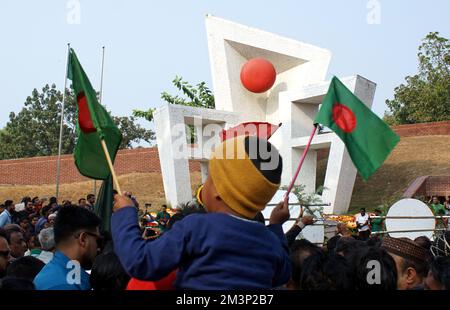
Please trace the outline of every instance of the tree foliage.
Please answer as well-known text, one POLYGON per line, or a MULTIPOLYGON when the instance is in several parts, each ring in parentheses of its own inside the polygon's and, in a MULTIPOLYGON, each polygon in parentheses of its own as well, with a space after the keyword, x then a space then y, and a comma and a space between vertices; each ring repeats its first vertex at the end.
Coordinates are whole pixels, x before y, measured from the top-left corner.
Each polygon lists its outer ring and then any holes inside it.
MULTIPOLYGON (((61 91, 57 90, 54 84, 50 86, 47 84, 42 89, 40 93, 37 89, 33 90, 31 96, 27 97, 23 109, 18 113, 11 112, 9 116, 9 121, 5 127, 0 130, 0 159, 6 159, 39 156, 56 155, 58 151, 61 110, 61 105, 63 96, 61 91)), ((63 155, 72 153, 76 143, 76 133, 77 111, 76 105, 72 91, 67 90, 65 99, 62 150, 63 155)), ((131 148, 133 142, 138 142, 142 140, 149 142, 154 139, 154 133, 141 127, 135 121, 135 117, 112 117, 122 133, 123 139, 120 148, 131 148)))
MULTIPOLYGON (((170 104, 182 105, 195 107, 208 108, 215 108, 214 96, 209 88, 207 87, 205 82, 201 82, 194 86, 188 82, 184 81, 182 77, 176 76, 172 83, 183 95, 172 95, 165 91, 161 93, 161 99, 170 104)), ((138 110, 133 110, 133 115, 136 117, 141 117, 146 119, 149 121, 153 121, 153 114, 155 110, 154 108, 150 108, 150 109, 146 111, 138 110)))
POLYGON ((419 68, 418 74, 405 77, 406 83, 396 87, 393 100, 385 100, 390 111, 385 113, 384 120, 391 124, 405 124, 425 122, 450 120, 450 43, 448 39, 439 36, 439 32, 430 32, 423 40, 418 52, 419 68))

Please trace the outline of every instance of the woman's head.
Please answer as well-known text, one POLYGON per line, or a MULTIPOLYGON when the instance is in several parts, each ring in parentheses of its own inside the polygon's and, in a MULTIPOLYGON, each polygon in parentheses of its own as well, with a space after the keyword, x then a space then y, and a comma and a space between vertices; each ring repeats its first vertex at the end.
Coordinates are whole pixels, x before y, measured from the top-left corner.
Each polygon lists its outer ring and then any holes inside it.
POLYGON ((126 287, 131 277, 126 273, 119 260, 117 256, 114 252, 108 252, 97 256, 92 267, 90 278, 90 282, 93 290, 109 291, 118 290, 125 290, 126 287))

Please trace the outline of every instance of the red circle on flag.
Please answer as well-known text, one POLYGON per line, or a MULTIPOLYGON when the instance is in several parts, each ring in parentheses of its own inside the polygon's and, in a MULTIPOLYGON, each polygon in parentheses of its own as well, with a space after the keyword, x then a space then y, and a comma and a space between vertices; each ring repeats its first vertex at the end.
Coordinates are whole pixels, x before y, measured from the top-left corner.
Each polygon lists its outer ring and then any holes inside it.
POLYGON ((351 133, 354 129, 356 127, 356 123, 357 123, 356 117, 352 110, 345 106, 337 102, 333 105, 332 116, 334 121, 339 128, 346 133, 351 133))

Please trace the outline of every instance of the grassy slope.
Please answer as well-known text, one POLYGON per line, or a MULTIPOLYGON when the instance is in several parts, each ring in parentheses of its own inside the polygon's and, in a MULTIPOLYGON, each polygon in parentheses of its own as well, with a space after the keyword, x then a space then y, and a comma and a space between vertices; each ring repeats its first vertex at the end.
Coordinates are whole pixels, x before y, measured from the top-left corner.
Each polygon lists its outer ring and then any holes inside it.
MULTIPOLYGON (((427 175, 446 175, 450 176, 450 136, 422 136, 418 137, 408 137, 402 138, 400 142, 377 172, 372 175, 366 183, 357 175, 349 212, 352 213, 362 207, 372 210, 377 206, 381 204, 386 204, 390 205, 402 196, 403 193, 413 180, 420 176, 427 175)), ((326 166, 326 160, 320 160, 318 167, 319 167, 318 176, 323 175, 323 170, 326 166)))

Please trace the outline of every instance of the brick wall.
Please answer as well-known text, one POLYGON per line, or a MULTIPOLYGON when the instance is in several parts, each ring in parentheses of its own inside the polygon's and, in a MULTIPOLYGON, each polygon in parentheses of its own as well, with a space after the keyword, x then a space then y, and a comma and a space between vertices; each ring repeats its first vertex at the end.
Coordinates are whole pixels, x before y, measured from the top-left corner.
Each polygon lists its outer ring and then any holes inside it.
MULTIPOLYGON (((47 156, 22 159, 6 160, 0 160, 0 184, 29 185, 54 184, 56 179, 57 156, 47 156)), ((119 151, 116 158, 115 167, 118 175, 126 174, 135 172, 139 173, 152 172, 160 173, 160 168, 158 152, 156 147, 150 148, 141 148, 119 151)), ((393 126, 394 131, 402 137, 430 135, 450 135, 450 121, 393 126)), ((63 155, 61 161, 61 183, 70 183, 79 181, 88 180, 79 174, 74 164, 73 155, 63 155)), ((191 160, 190 165, 191 171, 200 171, 199 163, 191 160)), ((328 150, 320 150, 318 155, 319 159, 328 157, 328 150)))
MULTIPOLYGON (((44 157, 39 157, 9 160, 0 160, 0 184, 17 185, 33 185, 52 184, 56 183, 56 178, 57 156, 48 156, 44 157)), ((133 173, 161 172, 157 147, 141 148, 121 150, 117 154, 114 166, 118 175, 133 173)), ((63 155, 61 158, 61 175, 60 177, 61 183, 68 183, 90 180, 79 174, 73 159, 73 155, 63 155)), ((191 171, 200 171, 199 162, 191 161, 189 166, 191 171)))
POLYGON ((395 132, 401 137, 419 136, 436 135, 450 135, 450 121, 441 121, 443 122, 419 123, 421 124, 398 125, 392 127, 395 132))
MULTIPOLYGON (((392 126, 392 129, 401 137, 424 136, 433 135, 450 135, 450 121, 441 121, 443 122, 421 123, 417 124, 401 125, 392 126)), ((325 149, 318 149, 318 160, 325 158, 328 158, 329 150, 325 149)))
POLYGON ((450 196, 450 176, 421 176, 416 179, 410 184, 406 190, 403 195, 404 198, 410 198, 418 196, 450 196))
POLYGON ((426 186, 426 194, 430 196, 436 195, 437 196, 450 196, 450 176, 432 176, 427 179, 426 186))

